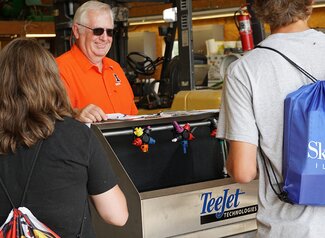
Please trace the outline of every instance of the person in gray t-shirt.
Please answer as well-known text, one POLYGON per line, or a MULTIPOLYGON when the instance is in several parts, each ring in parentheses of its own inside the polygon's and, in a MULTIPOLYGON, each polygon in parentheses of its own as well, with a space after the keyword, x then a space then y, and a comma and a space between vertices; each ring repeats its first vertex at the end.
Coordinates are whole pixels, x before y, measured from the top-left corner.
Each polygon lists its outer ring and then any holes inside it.
MULTIPOLYGON (((289 93, 310 82, 307 78, 278 54, 269 50, 257 48, 247 53, 229 66, 223 90, 222 102, 218 125, 218 137, 227 139, 230 144, 229 155, 227 161, 227 168, 230 175, 237 183, 248 183, 258 177, 259 182, 257 222, 258 226, 257 237, 286 238, 312 238, 325 237, 325 207, 320 207, 293 205, 280 201, 270 187, 264 166, 260 156, 259 145, 263 149, 264 153, 270 160, 278 179, 282 182, 282 165, 283 109, 284 99, 289 93)), ((256 14, 261 20, 270 25, 271 33, 260 45, 274 48, 281 52, 318 79, 325 79, 325 34, 309 28, 307 23, 312 11, 313 0, 255 0, 254 9, 256 14)))

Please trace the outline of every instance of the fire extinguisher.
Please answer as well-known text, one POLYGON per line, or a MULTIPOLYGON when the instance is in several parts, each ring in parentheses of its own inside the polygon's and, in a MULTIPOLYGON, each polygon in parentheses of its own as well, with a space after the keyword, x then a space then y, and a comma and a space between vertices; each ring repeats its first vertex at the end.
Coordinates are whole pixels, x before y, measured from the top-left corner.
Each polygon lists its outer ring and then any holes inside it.
POLYGON ((235 20, 235 23, 239 31, 240 36, 241 40, 242 46, 243 51, 248 51, 253 49, 254 47, 253 34, 252 29, 250 17, 251 19, 251 17, 247 9, 247 4, 246 4, 242 6, 235 12, 234 16, 235 20))

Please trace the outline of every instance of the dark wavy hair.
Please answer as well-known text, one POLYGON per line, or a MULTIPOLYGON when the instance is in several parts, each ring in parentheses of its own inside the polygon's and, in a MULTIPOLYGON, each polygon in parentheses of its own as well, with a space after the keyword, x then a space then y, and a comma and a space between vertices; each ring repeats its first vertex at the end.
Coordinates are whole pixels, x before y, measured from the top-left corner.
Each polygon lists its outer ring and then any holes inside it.
POLYGON ((312 12, 312 8, 313 0, 255 0, 253 7, 254 12, 255 12, 257 17, 262 21, 269 24, 272 30, 281 27, 286 26, 299 20, 306 20, 310 16, 312 12))
POLYGON ((4 47, 0 53, 0 99, 0 153, 3 154, 16 151, 17 146, 24 145, 29 147, 41 139, 45 139, 53 133, 56 120, 63 120, 63 117, 73 117, 74 113, 61 80, 55 59, 52 55, 35 40, 26 38, 17 38, 4 47))

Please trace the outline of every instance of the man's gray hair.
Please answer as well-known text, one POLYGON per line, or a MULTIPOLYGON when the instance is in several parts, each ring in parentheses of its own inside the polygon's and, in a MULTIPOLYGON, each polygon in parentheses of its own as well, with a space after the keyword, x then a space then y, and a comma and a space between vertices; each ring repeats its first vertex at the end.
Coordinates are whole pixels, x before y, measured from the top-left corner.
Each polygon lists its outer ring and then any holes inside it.
POLYGON ((103 11, 103 12, 107 11, 111 17, 112 19, 112 23, 114 23, 114 16, 111 8, 110 5, 107 4, 99 1, 91 0, 92 1, 88 1, 81 5, 77 10, 74 16, 73 23, 88 24, 89 19, 88 18, 88 12, 93 11, 103 11))

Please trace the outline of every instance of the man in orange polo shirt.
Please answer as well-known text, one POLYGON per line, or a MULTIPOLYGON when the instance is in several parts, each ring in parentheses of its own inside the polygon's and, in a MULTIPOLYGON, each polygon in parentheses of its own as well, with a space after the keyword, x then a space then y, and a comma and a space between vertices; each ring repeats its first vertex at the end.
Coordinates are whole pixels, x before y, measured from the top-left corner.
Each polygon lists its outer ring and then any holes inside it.
POLYGON ((106 57, 112 43, 113 29, 114 25, 113 14, 109 5, 98 1, 88 1, 80 6, 76 12, 73 21, 72 29, 75 39, 75 43, 70 50, 57 58, 57 61, 62 79, 65 85, 73 107, 79 110, 79 112, 76 118, 83 122, 93 122, 107 120, 107 113, 120 113, 134 115, 138 113, 134 100, 134 95, 127 79, 122 69, 118 63, 106 57))

